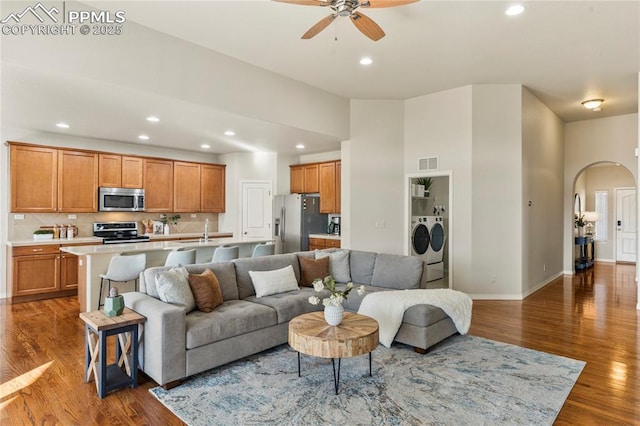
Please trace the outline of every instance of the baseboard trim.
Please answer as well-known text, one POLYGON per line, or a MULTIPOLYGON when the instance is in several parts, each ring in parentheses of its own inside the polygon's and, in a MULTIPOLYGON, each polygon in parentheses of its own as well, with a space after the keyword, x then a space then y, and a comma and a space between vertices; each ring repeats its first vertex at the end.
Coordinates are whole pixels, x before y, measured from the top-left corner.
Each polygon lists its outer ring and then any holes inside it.
POLYGON ((467 294, 473 300, 522 300, 522 296, 518 294, 467 294))
POLYGON ((616 263, 616 260, 614 259, 605 259, 597 258, 596 257, 595 262, 610 263, 616 263))
POLYGON ((560 271, 554 275, 544 281, 541 282, 531 289, 523 293, 523 299, 529 296, 547 285, 554 281, 558 278, 564 275, 564 271, 560 271))

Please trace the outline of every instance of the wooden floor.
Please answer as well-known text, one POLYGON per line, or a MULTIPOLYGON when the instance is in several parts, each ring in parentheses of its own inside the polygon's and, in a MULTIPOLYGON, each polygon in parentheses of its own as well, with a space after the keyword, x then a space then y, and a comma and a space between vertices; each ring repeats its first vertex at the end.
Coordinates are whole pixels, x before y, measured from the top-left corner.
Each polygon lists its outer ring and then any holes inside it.
MULTIPOLYGON (((640 424, 640 380, 638 355, 640 347, 639 313, 636 309, 635 265, 597 264, 594 270, 560 278, 523 301, 474 301, 471 334, 586 361, 587 365, 559 415, 556 424, 589 425, 640 424)), ((172 425, 182 423, 147 391, 156 384, 143 376, 139 388, 116 391, 100 401, 93 383, 86 384, 83 379, 84 339, 83 323, 78 317, 79 306, 74 297, 46 301, 0 306, 0 424, 61 424, 65 425, 76 424, 154 424, 172 425)))

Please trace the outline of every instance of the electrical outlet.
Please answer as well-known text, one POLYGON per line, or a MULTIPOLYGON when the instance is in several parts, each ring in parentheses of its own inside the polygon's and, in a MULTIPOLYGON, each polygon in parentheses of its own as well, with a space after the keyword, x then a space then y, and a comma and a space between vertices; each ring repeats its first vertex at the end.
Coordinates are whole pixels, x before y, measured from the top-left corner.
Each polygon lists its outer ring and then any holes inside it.
POLYGON ((197 218, 197 214, 191 214, 191 218, 197 218))
POLYGON ((15 214, 14 216, 14 220, 23 220, 25 219, 25 215, 23 214, 15 214))
POLYGON ((386 222, 383 220, 379 220, 381 221, 376 221, 376 228, 381 229, 387 228, 386 227, 386 222))
POLYGON ((68 217, 68 219, 77 219, 77 215, 75 214, 69 214, 68 217))

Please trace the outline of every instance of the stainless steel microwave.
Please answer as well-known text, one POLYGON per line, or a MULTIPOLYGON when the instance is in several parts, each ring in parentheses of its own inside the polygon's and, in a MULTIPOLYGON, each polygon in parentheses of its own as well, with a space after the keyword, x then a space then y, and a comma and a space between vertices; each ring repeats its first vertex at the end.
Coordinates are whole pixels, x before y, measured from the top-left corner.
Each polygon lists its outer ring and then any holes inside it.
POLYGON ((138 211, 144 211, 144 189, 119 188, 99 187, 99 211, 129 211, 133 212, 138 211))

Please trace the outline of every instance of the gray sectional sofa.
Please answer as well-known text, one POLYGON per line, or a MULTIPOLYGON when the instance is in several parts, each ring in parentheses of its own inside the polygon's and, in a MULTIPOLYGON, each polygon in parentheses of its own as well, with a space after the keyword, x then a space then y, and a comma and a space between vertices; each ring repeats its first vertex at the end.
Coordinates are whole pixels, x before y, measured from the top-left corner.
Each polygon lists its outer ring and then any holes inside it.
MULTIPOLYGON (((155 381, 166 388, 179 384, 181 379, 288 342, 288 322, 297 315, 323 309, 308 302, 310 296, 317 295, 311 287, 302 287, 298 290, 256 298, 249 271, 271 271, 291 265, 300 284, 301 271, 298 256, 314 257, 314 251, 261 257, 237 259, 231 262, 198 264, 186 266, 190 273, 200 273, 208 268, 214 272, 220 284, 224 303, 208 314, 197 310, 186 313, 185 308, 160 301, 154 276, 170 268, 164 267, 149 268, 141 274, 140 292, 124 293, 125 305, 146 317, 140 345, 140 368, 155 381)), ((367 293, 396 289, 415 289, 423 287, 424 262, 416 257, 392 255, 352 250, 348 252, 351 278, 356 286, 364 285, 367 293)), ((430 305, 416 305, 406 311, 395 341, 413 346, 418 352, 425 352, 427 348, 456 333, 455 325, 441 309, 430 305)), ((357 311, 363 297, 352 291, 344 305, 346 310, 357 311)))

